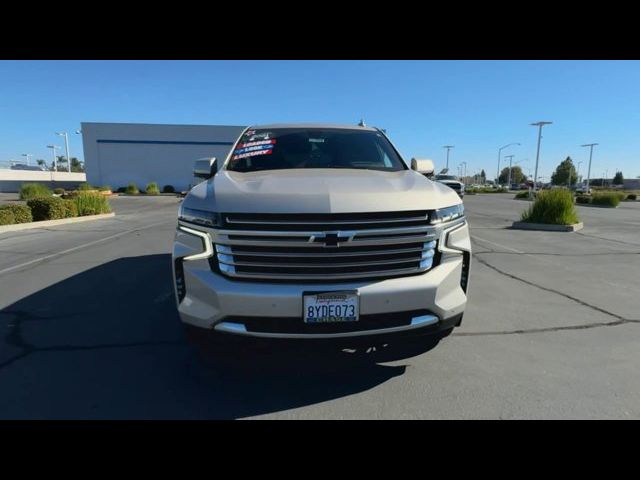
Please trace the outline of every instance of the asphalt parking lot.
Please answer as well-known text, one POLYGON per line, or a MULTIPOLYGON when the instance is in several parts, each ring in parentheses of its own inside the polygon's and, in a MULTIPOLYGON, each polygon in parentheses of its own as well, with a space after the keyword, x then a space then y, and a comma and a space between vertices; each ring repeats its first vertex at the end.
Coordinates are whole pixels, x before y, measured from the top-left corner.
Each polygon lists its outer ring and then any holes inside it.
POLYGON ((618 209, 577 208, 586 228, 576 233, 536 232, 507 229, 527 204, 504 194, 467 196, 465 201, 474 247, 469 302, 462 327, 436 345, 422 341, 401 342, 374 350, 343 351, 292 346, 239 345, 235 357, 222 369, 201 360, 185 340, 172 297, 170 257, 178 198, 113 198, 115 218, 80 224, 0 234, 0 419, 197 419, 201 418, 364 419, 640 418, 640 287, 640 203, 623 203, 618 209))

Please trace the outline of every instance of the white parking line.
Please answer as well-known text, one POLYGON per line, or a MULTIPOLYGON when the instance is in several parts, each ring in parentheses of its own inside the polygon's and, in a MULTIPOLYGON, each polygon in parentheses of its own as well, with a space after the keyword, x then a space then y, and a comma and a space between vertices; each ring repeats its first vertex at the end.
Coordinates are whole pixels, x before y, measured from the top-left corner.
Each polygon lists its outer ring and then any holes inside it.
MULTIPOLYGON (((536 262, 545 263, 557 266, 556 262, 550 261, 541 257, 540 255, 535 255, 529 254, 519 250, 494 242, 484 239, 475 235, 471 234, 472 239, 479 240, 486 243, 497 246, 504 249, 526 256, 533 258, 535 258, 536 262)), ((569 270, 565 267, 560 267, 566 270, 569 270)))
POLYGON ((16 265, 0 270, 0 275, 29 266, 30 265, 41 262, 73 252, 103 242, 138 231, 154 227, 159 225, 166 224, 166 222, 159 222, 149 225, 121 232, 83 244, 58 252, 41 257, 16 265))
POLYGON ((473 234, 471 234, 471 237, 477 240, 503 248, 507 250, 509 250, 515 253, 524 254, 526 253, 504 245, 484 239, 473 234))

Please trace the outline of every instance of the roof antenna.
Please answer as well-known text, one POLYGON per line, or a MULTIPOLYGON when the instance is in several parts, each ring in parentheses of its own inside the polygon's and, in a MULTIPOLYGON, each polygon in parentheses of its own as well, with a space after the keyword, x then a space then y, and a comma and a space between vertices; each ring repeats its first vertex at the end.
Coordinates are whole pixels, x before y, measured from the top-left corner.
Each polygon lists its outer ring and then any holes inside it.
POLYGON ((364 121, 364 119, 361 119, 359 123, 358 122, 358 126, 362 127, 366 127, 366 125, 364 121))

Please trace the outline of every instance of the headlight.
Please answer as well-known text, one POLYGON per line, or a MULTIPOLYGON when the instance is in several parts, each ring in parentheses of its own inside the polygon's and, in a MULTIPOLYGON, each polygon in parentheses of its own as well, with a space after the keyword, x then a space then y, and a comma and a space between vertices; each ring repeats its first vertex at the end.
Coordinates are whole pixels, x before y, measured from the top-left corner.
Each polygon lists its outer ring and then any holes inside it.
POLYGON ((431 213, 430 218, 430 224, 439 224, 453 220, 464 216, 464 208, 463 203, 453 206, 435 210, 431 213))
POLYGON ((208 227, 213 227, 220 226, 220 213, 188 208, 183 206, 180 210, 179 216, 179 220, 208 227))

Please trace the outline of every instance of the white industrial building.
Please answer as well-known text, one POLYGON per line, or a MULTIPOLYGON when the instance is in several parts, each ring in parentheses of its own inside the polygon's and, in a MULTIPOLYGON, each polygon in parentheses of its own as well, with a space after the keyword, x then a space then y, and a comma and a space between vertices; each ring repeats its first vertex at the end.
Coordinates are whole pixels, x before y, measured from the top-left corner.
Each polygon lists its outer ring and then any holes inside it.
POLYGON ((241 126, 209 125, 185 125, 83 122, 81 126, 84 153, 85 169, 89 184, 99 186, 108 185, 115 189, 126 186, 133 181, 141 190, 150 182, 156 181, 161 189, 166 185, 172 185, 178 191, 186 189, 193 181, 192 171, 194 160, 205 157, 217 157, 220 161, 225 158, 234 142, 245 127, 241 126))

